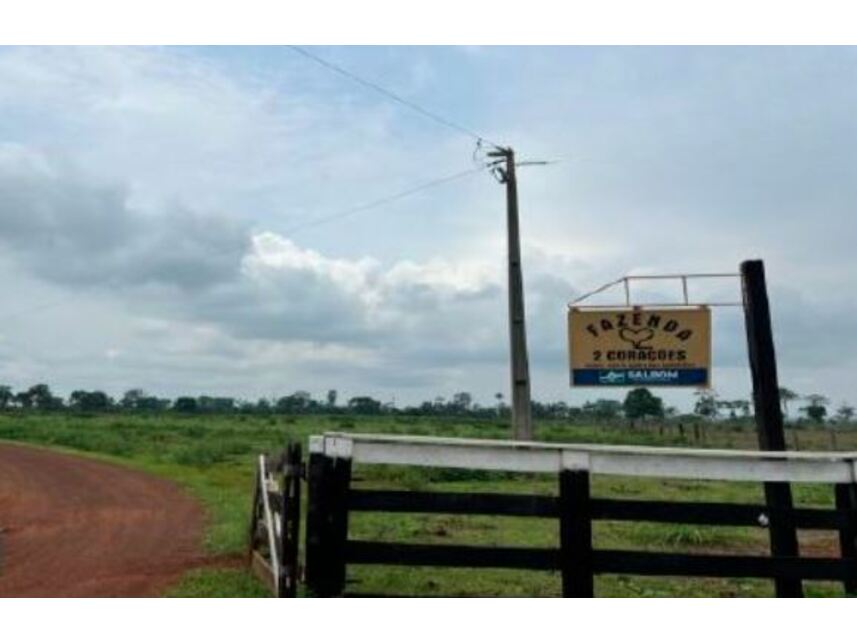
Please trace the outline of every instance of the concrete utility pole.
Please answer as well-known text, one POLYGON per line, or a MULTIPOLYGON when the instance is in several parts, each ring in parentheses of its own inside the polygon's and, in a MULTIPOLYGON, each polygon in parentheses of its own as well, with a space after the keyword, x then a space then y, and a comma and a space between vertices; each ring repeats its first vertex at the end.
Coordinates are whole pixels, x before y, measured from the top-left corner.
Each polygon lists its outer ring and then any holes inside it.
POLYGON ((500 158, 496 170, 499 180, 506 185, 507 203, 508 273, 509 322, 511 357, 511 382, 512 422, 514 437, 519 440, 529 440, 533 439, 528 358, 525 323, 525 314, 521 260, 517 189, 514 151, 510 148, 498 148, 488 153, 488 156, 500 158))

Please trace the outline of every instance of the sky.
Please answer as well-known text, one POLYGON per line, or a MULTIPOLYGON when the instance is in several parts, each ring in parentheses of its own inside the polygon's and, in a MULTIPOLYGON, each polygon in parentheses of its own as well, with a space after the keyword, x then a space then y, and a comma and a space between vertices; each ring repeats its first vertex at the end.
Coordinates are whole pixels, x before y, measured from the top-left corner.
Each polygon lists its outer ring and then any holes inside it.
MULTIPOLYGON (((320 397, 329 389, 406 404, 468 390, 483 405, 508 392, 504 190, 489 173, 476 171, 376 207, 345 213, 421 184, 479 168, 475 141, 283 47, 203 48, 34 48, 0 47, 0 289, 0 382, 19 388, 46 381, 58 393, 97 388, 116 396, 135 386, 160 396, 211 394, 253 399, 306 390, 320 397)), ((857 284, 857 48, 413 47, 311 47, 310 51, 496 143, 513 146, 520 160, 553 160, 556 164, 519 168, 524 277, 533 397, 576 404, 613 393, 568 387, 566 310, 569 300, 626 274, 734 272, 743 259, 765 260, 782 384, 802 394, 824 393, 835 403, 857 403, 857 307, 852 296, 857 284)), ((741 309, 714 310, 714 386, 723 398, 748 398, 750 383, 741 309)), ((737 279, 691 283, 691 296, 699 300, 741 300, 737 279)), ((638 289, 640 301, 679 297, 681 288, 663 284, 638 289)), ((688 391, 665 391, 666 401, 687 409, 694 399, 688 391)), ((620 303, 618 292, 601 296, 601 303, 620 303)))

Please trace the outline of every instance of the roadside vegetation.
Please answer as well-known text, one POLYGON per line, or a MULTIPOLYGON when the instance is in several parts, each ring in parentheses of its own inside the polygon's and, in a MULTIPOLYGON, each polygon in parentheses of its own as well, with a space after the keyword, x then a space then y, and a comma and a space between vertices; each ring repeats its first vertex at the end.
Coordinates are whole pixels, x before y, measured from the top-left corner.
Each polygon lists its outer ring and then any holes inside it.
MULTIPOLYGON (((453 398, 454 409, 444 399, 406 410, 361 402, 339 406, 333 394, 316 407, 306 405, 304 394, 296 394, 302 405, 276 400, 266 406, 207 409, 201 398, 163 408, 145 409, 114 404, 97 410, 82 408, 80 401, 51 409, 8 403, 0 415, 0 439, 81 452, 173 479, 201 500, 210 515, 205 545, 212 561, 188 574, 169 596, 257 596, 265 593, 245 569, 245 546, 255 459, 260 452, 276 452, 288 442, 328 431, 369 432, 478 438, 507 438, 509 433, 507 410, 499 399, 497 408, 475 409, 459 396, 453 398)), ((536 412, 536 439, 544 441, 689 446, 756 449, 756 438, 751 416, 740 407, 726 410, 710 392, 699 396, 695 414, 668 413, 656 395, 631 391, 624 403, 602 399, 572 411, 566 406, 536 412), (704 412, 712 403, 715 412, 704 412)), ((384 514, 357 514, 350 527, 354 538, 436 543, 553 546, 558 538, 555 521, 534 519, 384 514)), ((458 570, 355 566, 350 569, 350 591, 362 593, 475 596, 559 596, 559 574, 500 570, 458 570)), ((760 528, 728 528, 636 523, 596 523, 595 547, 694 552, 767 552, 768 532, 760 528)), ((355 486, 454 491, 501 491, 515 493, 556 493, 556 480, 548 476, 387 467, 355 467, 355 486)), ((762 502, 761 485, 625 478, 599 476, 593 480, 594 494, 604 497, 762 502)), ((596 592, 602 596, 771 596, 771 582, 752 580, 687 579, 604 576, 597 579, 596 592)), ((857 433, 850 417, 831 424, 824 416, 815 420, 807 417, 789 424, 788 441, 802 450, 830 450, 833 431, 838 450, 857 450, 857 433)), ((833 532, 800 533, 802 548, 812 555, 835 555, 839 544, 833 532)), ((796 501, 803 506, 832 506, 832 490, 824 486, 802 485, 795 488, 796 501)), ((841 586, 833 583, 807 583, 809 595, 841 595, 841 586)))

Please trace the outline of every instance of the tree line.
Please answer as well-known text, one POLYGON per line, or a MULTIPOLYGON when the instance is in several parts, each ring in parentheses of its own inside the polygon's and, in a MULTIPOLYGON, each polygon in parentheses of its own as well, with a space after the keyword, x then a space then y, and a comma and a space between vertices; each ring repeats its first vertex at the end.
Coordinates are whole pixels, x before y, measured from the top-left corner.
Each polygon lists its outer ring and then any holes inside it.
MULTIPOLYGON (((48 384, 40 383, 15 393, 11 386, 0 385, 0 411, 12 410, 102 412, 113 411, 198 413, 242 413, 303 415, 324 414, 442 416, 458 416, 478 418, 508 417, 509 409, 501 392, 494 395, 496 405, 480 406, 469 392, 458 392, 447 398, 440 396, 416 405, 400 407, 366 396, 355 396, 341 402, 337 390, 331 388, 323 399, 315 399, 309 392, 299 391, 277 398, 261 398, 256 401, 214 396, 182 396, 172 399, 153 396, 138 388, 128 390, 118 400, 101 391, 74 390, 66 399, 53 394, 48 384)), ((564 402, 532 402, 533 417, 540 419, 615 421, 624 418, 633 424, 638 421, 672 419, 739 420, 752 418, 752 402, 745 399, 722 399, 714 389, 697 390, 693 413, 682 414, 674 407, 665 405, 662 399, 645 388, 637 388, 628 392, 624 400, 596 399, 575 407, 564 402)), ((786 387, 780 390, 784 415, 791 418, 789 404, 802 400, 807 404, 797 409, 800 417, 815 424, 852 422, 855 412, 854 407, 843 403, 833 414, 829 412, 830 400, 821 394, 799 395, 786 387)))

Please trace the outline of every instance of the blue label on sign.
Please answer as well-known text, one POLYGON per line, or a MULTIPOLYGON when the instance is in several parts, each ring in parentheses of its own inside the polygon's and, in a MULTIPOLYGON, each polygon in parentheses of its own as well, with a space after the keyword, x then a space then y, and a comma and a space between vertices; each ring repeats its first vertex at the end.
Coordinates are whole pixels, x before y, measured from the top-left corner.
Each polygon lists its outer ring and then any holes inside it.
POLYGON ((572 370, 571 384, 577 386, 705 386, 708 382, 708 370, 703 368, 695 369, 576 369, 572 370))

